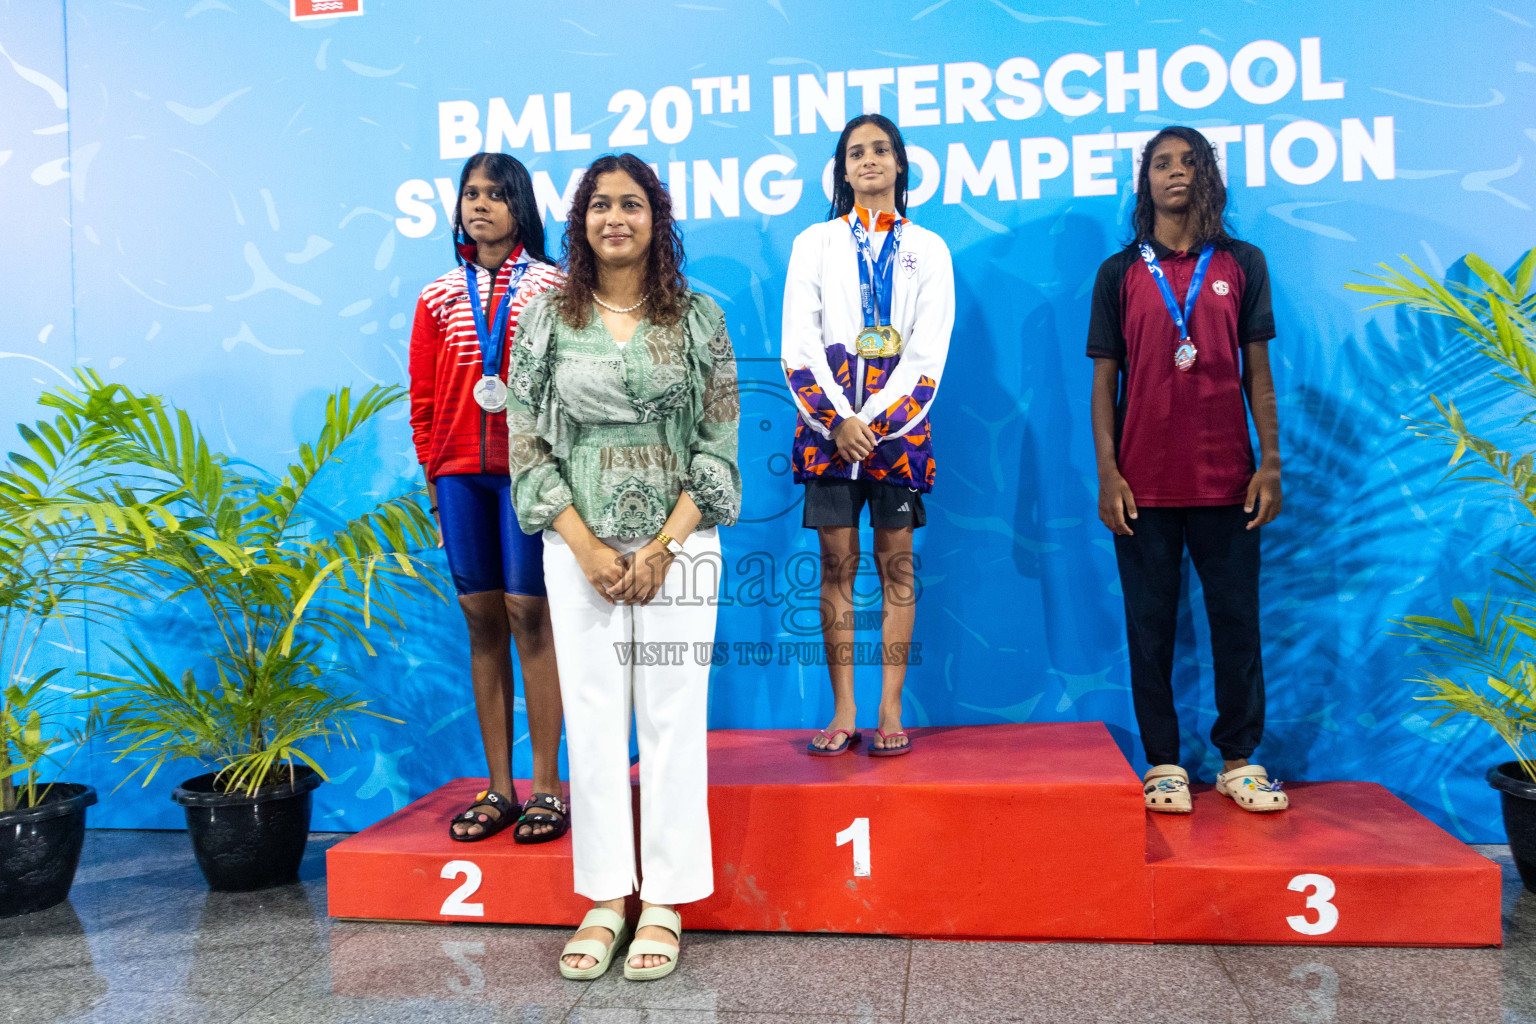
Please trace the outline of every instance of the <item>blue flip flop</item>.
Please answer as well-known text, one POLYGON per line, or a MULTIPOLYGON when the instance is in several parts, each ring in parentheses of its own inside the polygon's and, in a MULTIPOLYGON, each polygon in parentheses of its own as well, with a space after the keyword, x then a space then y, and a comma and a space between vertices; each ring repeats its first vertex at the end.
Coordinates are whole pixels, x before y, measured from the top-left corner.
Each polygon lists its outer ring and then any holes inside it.
POLYGON ((807 746, 806 750, 809 755, 824 757, 838 756, 847 753, 861 741, 861 735, 858 731, 838 730, 829 735, 825 730, 821 730, 818 735, 824 737, 830 741, 835 741, 838 736, 845 737, 841 743, 823 748, 819 748, 814 745, 814 738, 807 746))

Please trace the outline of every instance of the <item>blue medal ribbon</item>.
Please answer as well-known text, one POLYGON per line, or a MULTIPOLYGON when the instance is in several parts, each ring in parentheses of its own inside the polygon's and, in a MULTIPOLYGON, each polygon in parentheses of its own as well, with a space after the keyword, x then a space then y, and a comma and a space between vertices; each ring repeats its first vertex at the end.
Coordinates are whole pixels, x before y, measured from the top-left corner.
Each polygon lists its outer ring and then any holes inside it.
MULTIPOLYGON (((493 323, 488 326, 486 312, 480 298, 477 266, 472 262, 465 263, 465 270, 477 337, 482 356, 483 376, 499 377, 508 319, 513 297, 528 266, 526 258, 516 264, 499 306, 495 310, 493 323)), ((486 305, 494 300, 494 276, 491 288, 486 300, 486 305)))
MULTIPOLYGON (((1150 243, 1144 241, 1138 245, 1142 258, 1157 285, 1180 336, 1179 353, 1183 353, 1190 346, 1188 326, 1215 247, 1208 243, 1202 248, 1187 291, 1184 307, 1182 312, 1172 289, 1150 243)), ((1193 361, 1193 351, 1189 355, 1189 366, 1193 361)), ((1181 363, 1180 369, 1189 368, 1181 363)))
MULTIPOLYGON (((865 327, 888 326, 891 322, 894 258, 899 246, 904 221, 898 220, 888 234, 878 258, 873 255, 869 234, 854 211, 849 216, 849 223, 859 251, 860 294, 865 327), (871 263, 874 267, 874 277, 871 273, 871 263)), ((871 212, 872 222, 879 214, 871 212)))

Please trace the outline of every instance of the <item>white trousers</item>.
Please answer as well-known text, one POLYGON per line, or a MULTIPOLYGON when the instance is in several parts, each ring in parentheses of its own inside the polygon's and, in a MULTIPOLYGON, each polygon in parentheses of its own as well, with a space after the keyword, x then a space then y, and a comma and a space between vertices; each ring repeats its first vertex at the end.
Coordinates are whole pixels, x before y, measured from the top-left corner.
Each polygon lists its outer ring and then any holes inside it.
MULTIPOLYGON (((567 544, 553 530, 544 533, 544 570, 564 711, 570 781, 575 893, 596 901, 614 900, 639 890, 642 900, 657 904, 681 904, 704 898, 714 890, 707 798, 707 725, 709 662, 706 646, 714 642, 721 563, 718 532, 711 527, 693 534, 672 564, 660 593, 647 605, 608 604, 590 584, 567 544), (632 709, 638 736, 641 817, 640 870, 637 877, 628 750, 632 709)), ((603 539, 622 555, 639 550, 650 538, 603 539)))

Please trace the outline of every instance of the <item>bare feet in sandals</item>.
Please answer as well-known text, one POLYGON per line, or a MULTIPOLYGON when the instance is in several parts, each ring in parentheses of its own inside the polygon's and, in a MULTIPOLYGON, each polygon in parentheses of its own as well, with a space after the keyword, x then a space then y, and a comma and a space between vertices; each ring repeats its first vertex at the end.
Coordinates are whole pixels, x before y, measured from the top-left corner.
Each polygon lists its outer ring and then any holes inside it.
POLYGON ((516 802, 494 789, 479 792, 474 798, 476 802, 453 819, 450 824, 450 834, 453 839, 461 841, 475 841, 492 836, 514 822, 521 810, 516 802))
POLYGON ((515 834, 516 841, 521 844, 534 844, 557 840, 569 832, 569 806, 556 795, 546 792, 535 792, 522 806, 522 815, 519 819, 515 834))
POLYGON ((896 750, 910 746, 910 741, 901 724, 901 709, 899 705, 891 708, 881 707, 876 737, 871 746, 871 750, 896 750))
MULTIPOLYGON (((600 926, 581 927, 573 937, 573 941, 594 940, 601 943, 606 947, 615 943, 618 939, 613 930, 600 926)), ((598 964, 598 958, 584 954, 569 954, 562 957, 562 963, 569 968, 584 971, 598 964)), ((621 899, 593 903, 593 909, 604 909, 612 911, 621 917, 624 913, 626 900, 621 899)))
MULTIPOLYGON (((676 959, 681 937, 669 928, 658 925, 645 925, 637 929, 634 936, 636 943, 651 942, 660 943, 672 949, 671 955, 656 953, 644 953, 628 956, 627 965, 633 969, 648 969, 660 967, 676 959)), ((655 906, 671 912, 673 907, 642 902, 642 915, 655 906)))
POLYGON ((856 709, 849 707, 846 712, 840 711, 834 713, 834 717, 822 733, 817 734, 809 744, 817 749, 824 749, 841 745, 856 732, 855 725, 856 709))

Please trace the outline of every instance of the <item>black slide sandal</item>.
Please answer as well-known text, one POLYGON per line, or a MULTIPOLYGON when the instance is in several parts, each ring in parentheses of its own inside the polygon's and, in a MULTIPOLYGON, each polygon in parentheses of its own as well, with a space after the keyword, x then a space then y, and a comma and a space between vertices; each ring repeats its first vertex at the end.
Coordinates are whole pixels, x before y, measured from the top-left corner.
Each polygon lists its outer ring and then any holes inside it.
POLYGON ((551 794, 535 793, 523 805, 524 812, 517 822, 518 826, 529 825, 549 824, 554 826, 549 832, 524 834, 521 830, 514 833, 514 841, 519 844, 528 845, 554 841, 564 836, 569 830, 569 808, 567 804, 551 794), (536 807, 547 808, 557 814, 543 813, 529 810, 536 807))
POLYGON ((518 805, 500 793, 488 790, 480 792, 470 807, 450 821, 449 834, 453 840, 463 842, 475 842, 490 838, 518 820, 511 815, 518 805), (478 834, 459 834, 453 826, 461 823, 468 825, 480 825, 484 831, 478 834), (499 813, 498 817, 492 818, 483 811, 478 812, 473 809, 478 806, 493 806, 499 813))

